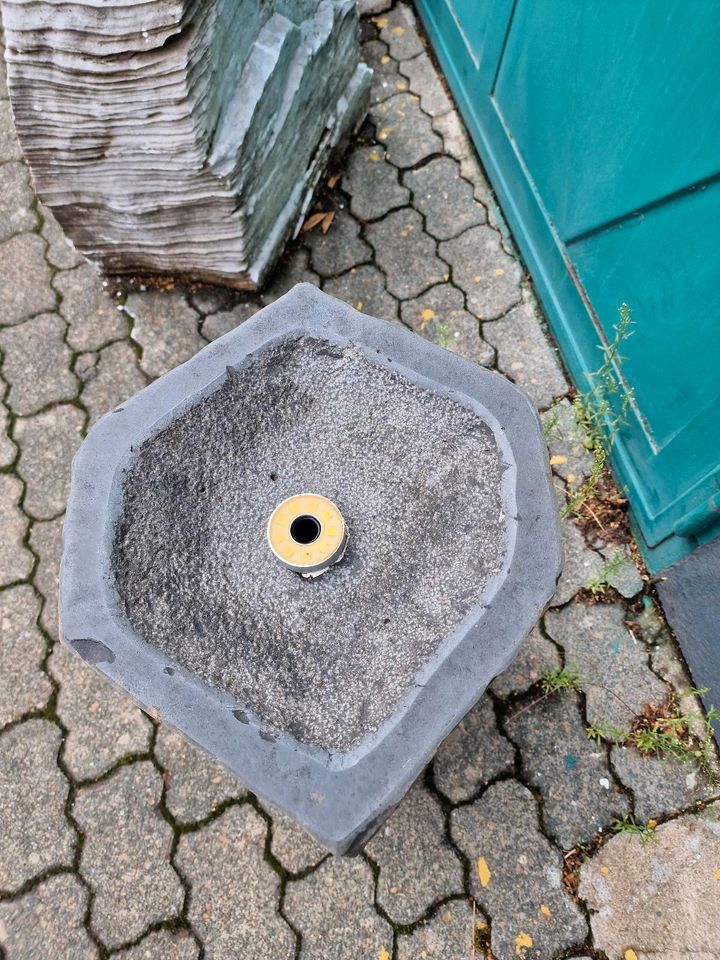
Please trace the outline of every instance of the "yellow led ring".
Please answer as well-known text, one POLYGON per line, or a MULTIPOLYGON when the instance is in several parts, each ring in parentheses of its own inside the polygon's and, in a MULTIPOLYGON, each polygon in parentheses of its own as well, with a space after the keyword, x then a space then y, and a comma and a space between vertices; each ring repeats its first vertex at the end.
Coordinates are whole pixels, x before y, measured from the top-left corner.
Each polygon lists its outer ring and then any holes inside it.
POLYGON ((273 553, 285 567, 306 575, 318 575, 342 558, 347 545, 348 535, 344 520, 337 506, 329 499, 318 494, 304 493, 290 497, 279 504, 270 516, 267 527, 268 543, 273 553))

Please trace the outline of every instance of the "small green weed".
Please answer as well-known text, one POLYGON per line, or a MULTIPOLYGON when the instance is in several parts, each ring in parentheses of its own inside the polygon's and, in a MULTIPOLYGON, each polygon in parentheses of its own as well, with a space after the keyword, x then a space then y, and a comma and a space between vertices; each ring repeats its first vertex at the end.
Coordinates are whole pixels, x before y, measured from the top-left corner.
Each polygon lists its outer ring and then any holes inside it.
POLYGON ((637 837, 643 845, 656 839, 655 828, 655 821, 650 821, 646 824, 637 823, 634 817, 630 814, 625 814, 622 818, 614 820, 612 828, 615 833, 629 835, 633 837, 637 837))
POLYGON ((444 349, 448 349, 450 344, 451 336, 449 328, 445 322, 441 321, 435 324, 435 342, 444 349))
POLYGON ((626 561, 626 555, 622 549, 618 549, 606 562, 596 576, 587 582, 586 587, 594 596, 603 593, 610 584, 610 580, 620 571, 626 561))
POLYGON ((563 690, 581 691, 583 681, 579 673, 572 669, 566 667, 562 667, 553 671, 549 671, 544 674, 541 679, 541 686, 545 695, 550 695, 563 690))

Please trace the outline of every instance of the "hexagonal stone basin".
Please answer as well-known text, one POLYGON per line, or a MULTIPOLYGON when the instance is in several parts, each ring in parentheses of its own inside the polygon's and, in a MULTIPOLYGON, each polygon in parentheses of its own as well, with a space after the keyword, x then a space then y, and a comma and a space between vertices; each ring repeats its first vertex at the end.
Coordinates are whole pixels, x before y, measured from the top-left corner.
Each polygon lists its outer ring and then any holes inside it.
POLYGON ((141 444, 123 478, 122 507, 114 538, 112 565, 122 606, 137 634, 194 674, 230 694, 270 726, 328 751, 346 751, 380 728, 465 618, 496 584, 508 552, 507 515, 514 513, 512 485, 502 480, 509 469, 490 425, 470 406, 409 381, 390 364, 375 364, 361 349, 303 336, 271 344, 229 375, 221 386, 141 444), (344 560, 314 581, 283 568, 267 547, 266 520, 280 501, 303 490, 322 494, 338 504, 348 524, 351 540, 344 560))

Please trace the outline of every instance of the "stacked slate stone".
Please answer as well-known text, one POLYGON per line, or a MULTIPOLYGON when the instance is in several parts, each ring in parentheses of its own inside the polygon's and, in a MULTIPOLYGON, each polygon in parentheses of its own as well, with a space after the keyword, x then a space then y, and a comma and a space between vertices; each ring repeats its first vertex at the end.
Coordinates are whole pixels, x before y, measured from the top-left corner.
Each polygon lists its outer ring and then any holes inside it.
POLYGON ((258 287, 288 237, 299 225, 332 151, 340 147, 366 111, 370 71, 359 60, 356 0, 37 0, 2 0, 10 91, 18 133, 40 194, 79 249, 112 271, 183 273, 244 288, 258 287))

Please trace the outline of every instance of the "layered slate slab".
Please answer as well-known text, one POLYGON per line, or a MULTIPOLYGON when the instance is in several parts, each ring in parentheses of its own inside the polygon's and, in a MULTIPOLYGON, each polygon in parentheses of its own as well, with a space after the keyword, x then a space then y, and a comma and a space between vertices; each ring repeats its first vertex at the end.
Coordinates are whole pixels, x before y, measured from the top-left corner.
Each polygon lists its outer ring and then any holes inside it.
POLYGON ((68 646, 230 768, 246 786, 296 817, 336 854, 357 850, 403 795, 439 745, 513 656, 553 593, 562 559, 545 448, 536 412, 525 395, 504 379, 391 324, 362 315, 306 284, 300 286, 105 417, 92 429, 74 463, 61 576, 62 634, 68 646), (337 502, 349 527, 350 543, 344 560, 314 581, 281 566, 268 548, 264 530, 270 513, 284 498, 309 490, 337 502))

